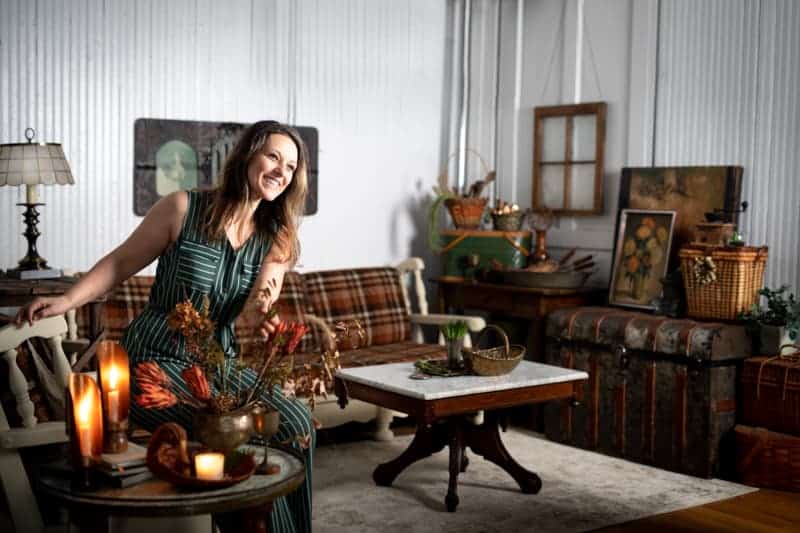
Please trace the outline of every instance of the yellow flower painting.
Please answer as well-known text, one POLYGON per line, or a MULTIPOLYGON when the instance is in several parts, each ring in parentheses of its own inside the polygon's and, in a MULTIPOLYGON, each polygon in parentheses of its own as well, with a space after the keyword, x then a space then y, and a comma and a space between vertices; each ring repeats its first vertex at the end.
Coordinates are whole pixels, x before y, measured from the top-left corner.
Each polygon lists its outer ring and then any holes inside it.
POLYGON ((675 216, 675 211, 664 211, 623 209, 620 216, 619 232, 615 250, 609 299, 610 303, 645 308, 653 308, 657 299, 661 296, 661 279, 666 275, 675 216))

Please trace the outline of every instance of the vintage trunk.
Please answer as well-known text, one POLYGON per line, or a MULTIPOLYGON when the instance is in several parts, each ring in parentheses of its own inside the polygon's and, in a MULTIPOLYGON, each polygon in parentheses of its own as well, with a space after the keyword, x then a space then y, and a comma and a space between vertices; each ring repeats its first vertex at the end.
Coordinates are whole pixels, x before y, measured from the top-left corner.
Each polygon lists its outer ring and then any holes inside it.
POLYGON ((548 317, 546 359, 548 363, 587 371, 591 377, 580 392, 579 405, 574 408, 565 403, 553 403, 545 407, 545 433, 553 440, 700 477, 722 476, 731 478, 734 468, 733 428, 735 423, 737 370, 748 353, 750 344, 743 327, 665 318, 613 308, 583 307, 553 312, 548 317))
POLYGON ((741 378, 742 422, 748 426, 765 428, 769 430, 796 436, 800 436, 800 360, 796 355, 788 357, 753 357, 745 361, 741 378))
POLYGON ((531 233, 527 231, 506 232, 502 231, 460 230, 446 230, 441 232, 443 248, 443 274, 447 276, 469 277, 476 267, 489 269, 493 259, 508 267, 517 268, 524 268, 527 264, 527 258, 530 252, 531 244, 531 233), (470 255, 477 255, 478 265, 470 265, 468 259, 470 255))

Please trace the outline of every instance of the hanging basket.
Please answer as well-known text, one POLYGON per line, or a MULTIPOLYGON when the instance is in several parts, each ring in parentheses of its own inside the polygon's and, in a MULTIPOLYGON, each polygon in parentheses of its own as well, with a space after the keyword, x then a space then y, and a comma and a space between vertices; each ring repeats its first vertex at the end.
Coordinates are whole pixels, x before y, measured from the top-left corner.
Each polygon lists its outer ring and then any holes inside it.
MULTIPOLYGON (((455 226, 459 229, 476 229, 480 226, 488 199, 479 196, 482 191, 479 190, 477 194, 470 196, 460 196, 449 198, 444 202, 449 212, 455 226)), ((478 158, 481 164, 485 176, 484 180, 488 180, 492 173, 484 160, 476 150, 467 148, 466 153, 478 158)), ((447 167, 451 159, 457 155, 457 151, 448 157, 445 166, 440 174, 440 183, 448 183, 451 181, 447 173, 447 167)))

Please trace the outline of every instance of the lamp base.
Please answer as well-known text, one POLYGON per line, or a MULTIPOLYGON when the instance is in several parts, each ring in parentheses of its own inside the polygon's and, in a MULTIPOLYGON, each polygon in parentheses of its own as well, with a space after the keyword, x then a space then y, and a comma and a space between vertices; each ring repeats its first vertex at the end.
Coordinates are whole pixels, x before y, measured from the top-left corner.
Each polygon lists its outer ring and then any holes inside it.
POLYGON ((40 270, 44 270, 49 268, 45 259, 39 256, 37 249, 36 242, 40 234, 37 227, 39 219, 39 211, 35 208, 46 204, 41 203, 18 203, 17 206, 23 206, 26 208, 23 214, 23 218, 26 226, 26 230, 22 235, 26 237, 28 245, 27 255, 19 261, 17 268, 8 271, 9 276, 17 277, 11 273, 15 271, 40 270))

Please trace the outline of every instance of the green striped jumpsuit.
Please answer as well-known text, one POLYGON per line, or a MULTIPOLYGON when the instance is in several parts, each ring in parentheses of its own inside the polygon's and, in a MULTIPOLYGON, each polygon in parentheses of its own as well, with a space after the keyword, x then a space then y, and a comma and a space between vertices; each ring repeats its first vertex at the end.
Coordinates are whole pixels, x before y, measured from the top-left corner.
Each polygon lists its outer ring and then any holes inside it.
MULTIPOLYGON (((254 235, 238 250, 234 250, 226 238, 216 241, 207 240, 200 229, 211 196, 208 192, 190 191, 188 208, 179 237, 159 258, 155 280, 145 309, 128 327, 120 342, 129 353, 131 368, 143 361, 156 360, 178 388, 188 393, 180 372, 190 364, 192 356, 186 352, 184 337, 168 328, 166 316, 178 302, 189 298, 199 310, 204 294, 210 298, 210 315, 217 325, 217 337, 228 357, 236 357, 236 343, 233 328, 234 320, 242 309, 271 243, 254 235)), ((266 395, 261 399, 280 411, 281 423, 277 439, 285 442, 297 436, 311 435, 311 445, 304 452, 306 459, 306 480, 297 491, 274 502, 270 526, 270 532, 311 532, 311 486, 312 459, 316 436, 309 410, 296 399, 287 399, 276 389, 273 396, 266 395)), ((152 431, 162 423, 172 421, 191 429, 192 408, 181 404, 165 409, 144 409, 132 402, 130 416, 133 423, 152 431)), ((256 376, 254 371, 248 370, 242 375, 247 387, 253 386, 256 376)), ((134 395, 140 392, 134 381, 132 387, 134 395)))

